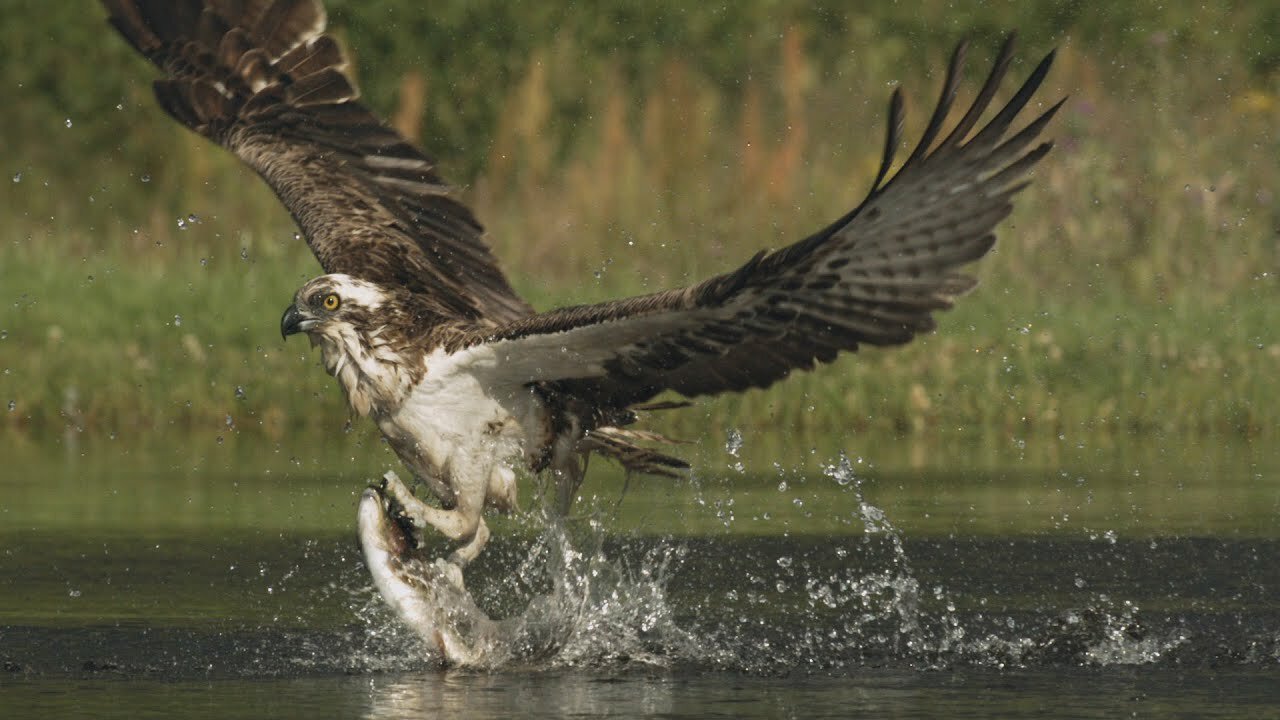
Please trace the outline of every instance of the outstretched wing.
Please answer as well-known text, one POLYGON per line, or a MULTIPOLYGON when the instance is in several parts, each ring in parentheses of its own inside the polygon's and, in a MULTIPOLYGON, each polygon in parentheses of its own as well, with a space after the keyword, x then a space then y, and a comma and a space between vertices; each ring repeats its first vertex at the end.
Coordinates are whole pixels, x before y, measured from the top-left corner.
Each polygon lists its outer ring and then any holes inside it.
POLYGON ((951 59, 940 101, 918 145, 897 173, 886 182, 901 132, 902 98, 896 90, 890 105, 890 123, 882 163, 871 192, 861 205, 813 236, 778 251, 759 254, 737 270, 686 288, 595 305, 565 308, 522 319, 492 332, 477 330, 459 344, 485 350, 501 379, 511 383, 540 382, 613 407, 638 402, 669 388, 688 397, 767 386, 797 369, 808 369, 864 344, 893 346, 934 328, 933 311, 945 309, 977 282, 956 269, 983 256, 994 244, 993 228, 1011 212, 1011 198, 1027 184, 1027 172, 1050 150, 1051 142, 1033 144, 1061 102, 1006 139, 1010 126, 1044 79, 1054 55, 1044 58, 1013 98, 985 126, 973 133, 1009 67, 1013 37, 1009 37, 974 103, 945 138, 935 144, 951 112, 966 48, 961 44, 951 59))
POLYGON ((175 119, 233 152, 266 179, 294 217, 323 269, 428 294, 451 315, 482 324, 510 322, 533 312, 508 284, 483 238, 483 228, 440 176, 431 161, 358 101, 358 90, 346 74, 347 58, 332 36, 325 34, 326 14, 319 0, 104 0, 112 23, 136 49, 166 73, 154 86, 159 103, 175 119))

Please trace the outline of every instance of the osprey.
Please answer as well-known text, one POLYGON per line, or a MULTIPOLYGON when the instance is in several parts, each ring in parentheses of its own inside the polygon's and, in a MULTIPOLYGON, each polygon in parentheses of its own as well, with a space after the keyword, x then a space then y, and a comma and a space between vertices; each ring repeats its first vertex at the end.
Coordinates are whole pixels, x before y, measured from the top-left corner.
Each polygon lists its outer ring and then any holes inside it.
POLYGON ((864 202, 819 231, 781 250, 761 252, 736 269, 687 287, 609 302, 537 312, 512 289, 484 240, 482 227, 426 156, 360 102, 341 46, 325 32, 326 14, 318 0, 105 0, 113 27, 165 74, 153 86, 160 105, 178 121, 236 154, 263 177, 292 214, 325 273, 299 288, 281 320, 281 334, 307 333, 357 415, 371 417, 414 477, 437 501, 427 503, 391 473, 386 478, 385 495, 420 530, 431 526, 458 543, 450 559, 458 569, 479 555, 489 535, 482 511, 515 507, 517 474, 551 472, 562 510, 575 497, 591 452, 610 456, 632 471, 672 475, 687 465, 638 443, 658 437, 629 428, 638 410, 664 390, 691 397, 764 387, 863 345, 898 345, 934 328, 933 312, 948 308, 976 283, 957 269, 983 256, 994 245, 993 231, 1052 144, 1037 139, 1061 101, 1015 132, 1009 130, 1046 75, 1054 55, 1045 56, 1012 98, 986 124, 979 124, 1012 60, 1012 38, 1006 41, 974 102, 945 135, 962 70, 965 45, 952 54, 938 105, 913 152, 892 175, 902 122, 901 92, 893 91, 882 161, 864 202))

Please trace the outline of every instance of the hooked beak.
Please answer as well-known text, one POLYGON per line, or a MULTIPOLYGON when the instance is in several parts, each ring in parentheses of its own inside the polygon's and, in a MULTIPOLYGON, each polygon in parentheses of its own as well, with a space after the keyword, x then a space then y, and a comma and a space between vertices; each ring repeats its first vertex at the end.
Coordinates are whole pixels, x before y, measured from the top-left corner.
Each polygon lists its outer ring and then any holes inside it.
POLYGON ((307 330, 315 324, 315 320, 307 316, 294 305, 290 305, 285 311, 281 319, 281 330, 282 338, 286 338, 290 335, 307 330))

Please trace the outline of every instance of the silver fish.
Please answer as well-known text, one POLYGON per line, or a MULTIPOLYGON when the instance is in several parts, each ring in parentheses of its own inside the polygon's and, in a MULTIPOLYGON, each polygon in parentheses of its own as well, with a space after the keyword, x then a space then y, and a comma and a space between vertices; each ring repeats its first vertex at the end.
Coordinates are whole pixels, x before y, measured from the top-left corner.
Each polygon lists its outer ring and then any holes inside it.
POLYGON ((364 491, 358 507, 358 535, 364 557, 379 593, 404 624, 417 633, 449 665, 480 665, 497 645, 498 626, 476 604, 465 588, 459 566, 441 559, 430 560, 417 549, 413 535, 395 502, 379 488, 371 487, 364 491))

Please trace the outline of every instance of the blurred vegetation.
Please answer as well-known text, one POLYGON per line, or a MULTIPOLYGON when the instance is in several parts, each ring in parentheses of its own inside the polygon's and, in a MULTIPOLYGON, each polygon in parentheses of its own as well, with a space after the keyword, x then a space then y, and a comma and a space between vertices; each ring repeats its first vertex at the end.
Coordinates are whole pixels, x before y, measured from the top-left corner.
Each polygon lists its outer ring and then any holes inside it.
MULTIPOLYGON (((436 2, 429 9, 401 0, 330 2, 330 25, 354 53, 367 102, 423 143, 468 193, 515 285, 541 307, 659 289, 729 268, 763 246, 779 247, 825 224, 858 201, 874 173, 891 85, 906 89, 909 139, 927 119, 947 56, 958 38, 971 38, 969 97, 1007 28, 1022 32, 1013 74, 1018 81, 1055 45, 1060 56, 1039 101, 1072 98, 1048 132, 1059 142, 1000 231, 996 252, 975 268, 984 284, 940 320, 940 332, 897 351, 868 351, 771 389, 712 401, 655 422, 677 435, 700 436, 709 428, 782 426, 801 436, 975 432, 1009 436, 1280 436, 1280 339, 1275 326, 1280 220, 1280 9, 1267 4, 1123 6, 994 2, 959 10, 941 1, 855 13, 844 3, 554 3, 436 2)), ((65 430, 112 435, 168 426, 210 435, 341 427, 346 415, 339 392, 302 341, 280 344, 275 321, 298 283, 319 271, 271 192, 235 160, 167 119, 150 97, 151 68, 106 26, 95 5, 16 0, 5 5, 0 76, 13 99, 0 126, 7 181, 0 183, 0 210, 7 221, 0 263, 0 429, 36 434, 65 430)))

